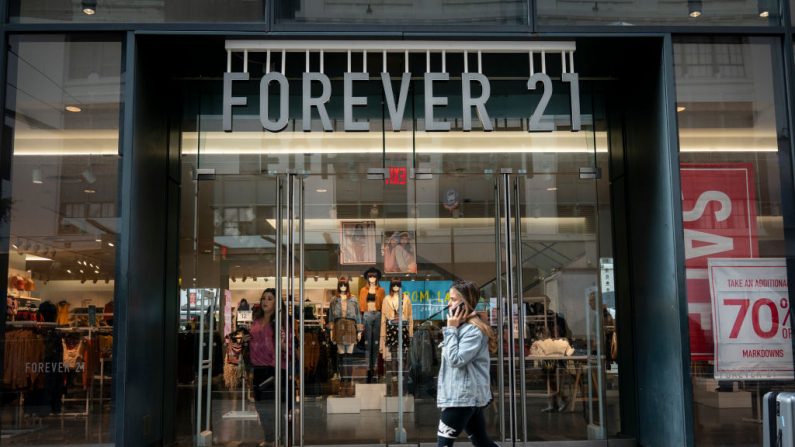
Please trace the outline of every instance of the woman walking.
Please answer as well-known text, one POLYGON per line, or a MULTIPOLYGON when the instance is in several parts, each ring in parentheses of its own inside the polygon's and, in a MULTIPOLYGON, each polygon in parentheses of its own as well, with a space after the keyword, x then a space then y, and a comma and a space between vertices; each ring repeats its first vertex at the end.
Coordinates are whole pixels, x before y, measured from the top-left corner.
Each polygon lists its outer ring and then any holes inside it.
POLYGON ((276 343, 281 344, 281 360, 279 364, 283 385, 283 394, 286 390, 286 352, 290 347, 283 327, 278 337, 276 333, 276 289, 269 288, 262 293, 259 306, 254 309, 254 321, 251 326, 249 343, 250 357, 253 369, 253 387, 256 404, 255 404, 264 433, 265 441, 258 445, 263 446, 273 446, 275 421, 274 408, 275 370, 277 366, 276 353, 276 343))
POLYGON ((493 447, 498 445, 490 439, 486 431, 484 409, 492 399, 490 387, 490 352, 496 352, 496 338, 489 325, 481 319, 475 311, 479 298, 479 290, 473 282, 458 280, 451 286, 447 326, 443 329, 444 339, 442 346, 442 360, 438 378, 437 405, 441 410, 437 439, 437 447, 453 446, 458 435, 466 431, 472 444, 479 447, 493 447))

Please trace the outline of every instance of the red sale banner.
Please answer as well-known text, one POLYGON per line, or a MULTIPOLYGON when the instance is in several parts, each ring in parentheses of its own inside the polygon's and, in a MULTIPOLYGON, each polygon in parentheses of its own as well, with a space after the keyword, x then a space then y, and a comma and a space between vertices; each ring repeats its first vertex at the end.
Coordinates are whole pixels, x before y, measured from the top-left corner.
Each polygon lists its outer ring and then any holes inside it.
POLYGON ((691 354, 692 360, 712 360, 714 355, 712 306, 707 275, 708 260, 723 258, 754 258, 758 256, 756 229, 756 213, 754 171, 751 163, 691 164, 683 162, 680 167, 681 175, 683 216, 691 354))
POLYGON ((708 264, 708 273, 713 311, 715 355, 714 378, 720 380, 793 380, 792 346, 790 340, 792 335, 789 308, 788 289, 785 259, 777 258, 709 259, 708 264))

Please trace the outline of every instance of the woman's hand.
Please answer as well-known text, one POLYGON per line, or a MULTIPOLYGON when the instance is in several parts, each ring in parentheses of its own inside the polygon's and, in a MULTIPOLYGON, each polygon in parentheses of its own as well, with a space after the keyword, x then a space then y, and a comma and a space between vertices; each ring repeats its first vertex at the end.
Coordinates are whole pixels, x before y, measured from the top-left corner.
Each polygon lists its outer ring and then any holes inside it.
POLYGON ((449 313, 447 320, 447 326, 456 328, 460 326, 464 322, 466 309, 465 311, 464 306, 460 306, 454 311, 449 313))

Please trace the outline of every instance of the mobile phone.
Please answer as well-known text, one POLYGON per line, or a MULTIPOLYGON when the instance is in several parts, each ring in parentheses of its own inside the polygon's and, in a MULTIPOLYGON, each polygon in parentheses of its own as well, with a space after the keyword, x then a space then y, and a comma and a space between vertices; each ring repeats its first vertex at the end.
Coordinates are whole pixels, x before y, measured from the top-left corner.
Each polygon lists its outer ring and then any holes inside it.
POLYGON ((458 310, 464 307, 464 302, 461 302, 453 308, 448 311, 448 315, 451 316, 455 314, 458 310))

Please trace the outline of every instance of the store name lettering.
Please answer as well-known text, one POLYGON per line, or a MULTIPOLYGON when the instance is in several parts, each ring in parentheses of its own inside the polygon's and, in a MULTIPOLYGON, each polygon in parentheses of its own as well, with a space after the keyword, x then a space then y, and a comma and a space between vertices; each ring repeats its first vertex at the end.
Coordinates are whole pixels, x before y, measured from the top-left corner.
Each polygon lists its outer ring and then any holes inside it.
MULTIPOLYGON (((259 118, 263 128, 271 132, 279 132, 287 128, 289 113, 289 83, 285 75, 279 72, 269 72, 263 76, 260 82, 260 103, 259 118), (270 117, 270 86, 275 83, 278 88, 278 117, 270 117)), ((305 72, 302 78, 302 130, 310 133, 313 108, 319 117, 324 131, 331 132, 333 128, 326 107, 331 97, 331 83, 328 76, 319 72, 305 72), (321 94, 312 97, 312 84, 321 85, 321 94)), ((493 131, 493 126, 486 107, 491 91, 488 77, 479 73, 461 73, 463 115, 462 122, 464 131, 472 131, 472 109, 474 109, 484 131, 493 131), (472 92, 474 83, 480 84, 481 94, 474 98, 472 92)), ((354 120, 354 109, 368 106, 368 97, 354 95, 354 82, 371 80, 368 73, 344 73, 343 86, 344 132, 366 132, 370 130, 369 120, 354 120)), ((411 76, 410 71, 402 74, 396 96, 390 75, 384 72, 380 74, 392 129, 397 132, 402 130, 411 76)), ((425 114, 425 130, 431 132, 444 132, 450 130, 450 123, 434 119, 435 108, 448 105, 448 97, 434 95, 434 83, 449 81, 449 73, 429 72, 423 74, 425 114)), ((552 131, 556 129, 551 118, 544 115, 553 93, 552 80, 546 73, 534 73, 527 82, 527 90, 535 90, 541 85, 542 96, 532 110, 528 127, 528 131, 552 131)), ((233 96, 233 82, 238 81, 250 81, 250 73, 226 72, 223 79, 223 131, 232 132, 232 107, 247 105, 247 98, 243 96, 233 96)), ((561 80, 569 85, 571 113, 571 131, 579 131, 581 127, 578 73, 562 73, 561 80)))

